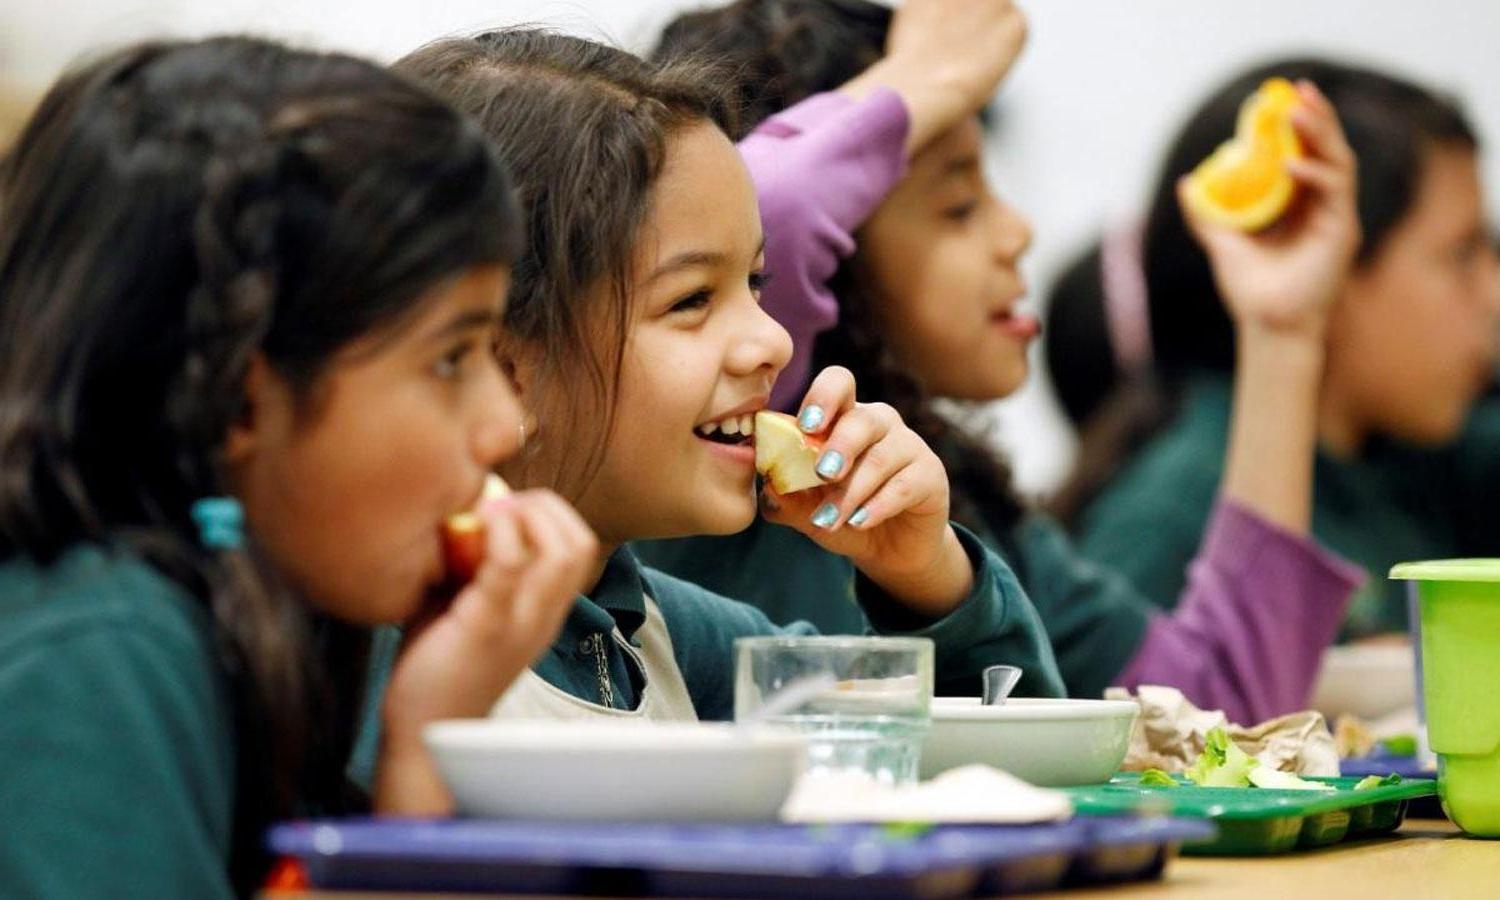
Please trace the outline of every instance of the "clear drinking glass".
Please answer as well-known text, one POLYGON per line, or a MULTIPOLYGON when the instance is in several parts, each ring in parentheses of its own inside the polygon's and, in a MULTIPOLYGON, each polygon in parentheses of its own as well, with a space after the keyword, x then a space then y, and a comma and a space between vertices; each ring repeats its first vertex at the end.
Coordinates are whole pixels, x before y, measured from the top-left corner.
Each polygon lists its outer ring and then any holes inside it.
POLYGON ((789 712, 765 719, 767 725, 790 728, 804 734, 809 740, 809 771, 813 773, 857 769, 884 783, 899 784, 916 782, 921 745, 930 726, 934 666, 932 641, 926 638, 828 637, 755 637, 736 640, 735 714, 738 720, 754 714, 764 701, 795 682, 821 676, 834 678, 834 684, 789 712))

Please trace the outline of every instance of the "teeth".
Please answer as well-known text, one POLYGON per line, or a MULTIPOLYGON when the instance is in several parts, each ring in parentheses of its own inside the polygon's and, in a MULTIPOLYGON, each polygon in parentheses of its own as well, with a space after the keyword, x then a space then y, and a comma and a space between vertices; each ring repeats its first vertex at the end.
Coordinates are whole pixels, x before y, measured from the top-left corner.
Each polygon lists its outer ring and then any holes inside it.
POLYGON ((706 437, 713 435, 717 431, 730 435, 754 436, 754 414, 745 414, 737 416, 730 416, 718 421, 706 423, 696 426, 696 431, 706 437))

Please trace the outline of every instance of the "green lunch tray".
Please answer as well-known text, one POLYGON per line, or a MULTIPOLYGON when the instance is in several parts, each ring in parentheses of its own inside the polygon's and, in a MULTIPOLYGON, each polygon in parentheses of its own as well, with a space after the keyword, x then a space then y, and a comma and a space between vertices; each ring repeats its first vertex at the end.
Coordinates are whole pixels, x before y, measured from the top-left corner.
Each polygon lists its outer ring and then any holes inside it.
POLYGON ((1179 779, 1179 787, 1140 787, 1138 774, 1119 774, 1107 784, 1066 789, 1080 815, 1154 814, 1211 819, 1218 827, 1217 838, 1183 845, 1183 854, 1206 855, 1263 855, 1328 846, 1344 840, 1384 834, 1398 829, 1405 817, 1409 800, 1437 794, 1435 780, 1410 778, 1396 785, 1353 791, 1357 778, 1308 778, 1337 786, 1337 793, 1251 788, 1204 788, 1179 779))

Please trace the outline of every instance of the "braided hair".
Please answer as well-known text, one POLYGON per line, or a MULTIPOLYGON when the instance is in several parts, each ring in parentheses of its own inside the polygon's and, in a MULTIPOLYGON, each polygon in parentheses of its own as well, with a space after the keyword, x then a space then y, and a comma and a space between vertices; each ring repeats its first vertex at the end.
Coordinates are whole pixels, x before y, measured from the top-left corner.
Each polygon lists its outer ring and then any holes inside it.
POLYGON ((292 388, 299 410, 316 404, 318 380, 335 354, 356 339, 396 329, 416 313, 420 296, 442 279, 477 265, 510 263, 517 219, 504 174, 479 131, 445 104, 401 77, 353 57, 293 51, 260 39, 224 38, 186 43, 147 43, 111 53, 63 77, 46 96, 0 167, 0 559, 23 557, 46 564, 80 541, 136 553, 200 599, 208 613, 234 702, 238 769, 232 873, 240 890, 252 889, 264 867, 263 830, 274 817, 346 809, 358 802, 342 777, 358 723, 368 633, 319 614, 272 569, 251 540, 241 549, 201 545, 188 510, 198 498, 230 493, 222 463, 226 435, 245 412, 244 384, 252 359, 262 357, 292 388))
MULTIPOLYGON (((652 57, 661 60, 712 59, 732 77, 727 88, 735 101, 744 133, 767 118, 815 94, 833 91, 882 58, 892 19, 891 7, 863 0, 738 0, 725 6, 698 10, 680 16, 667 24, 652 57)), ((958 426, 935 408, 934 399, 893 358, 880 331, 879 296, 857 253, 842 263, 829 284, 841 304, 839 327, 820 335, 812 352, 814 369, 841 364, 855 375, 862 399, 888 402, 941 458, 953 484, 951 516, 957 521, 992 536, 1003 544, 1026 511, 1013 492, 1010 468, 976 428, 958 426)))

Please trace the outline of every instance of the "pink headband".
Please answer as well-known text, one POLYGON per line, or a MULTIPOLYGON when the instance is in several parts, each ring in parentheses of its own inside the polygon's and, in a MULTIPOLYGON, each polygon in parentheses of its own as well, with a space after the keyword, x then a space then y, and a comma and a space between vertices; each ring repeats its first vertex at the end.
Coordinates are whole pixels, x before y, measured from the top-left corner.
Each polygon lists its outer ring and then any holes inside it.
POLYGON ((1147 289, 1142 263, 1143 228, 1138 222, 1126 226, 1108 229, 1102 239, 1100 263, 1104 313, 1108 332, 1117 367, 1123 373, 1133 373, 1148 368, 1153 357, 1147 289))

